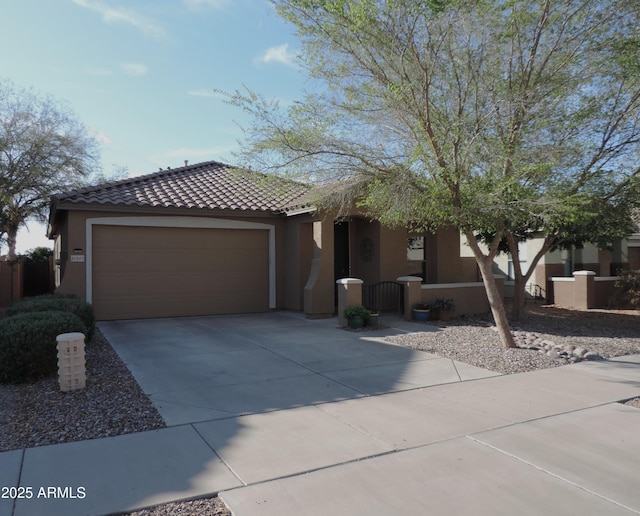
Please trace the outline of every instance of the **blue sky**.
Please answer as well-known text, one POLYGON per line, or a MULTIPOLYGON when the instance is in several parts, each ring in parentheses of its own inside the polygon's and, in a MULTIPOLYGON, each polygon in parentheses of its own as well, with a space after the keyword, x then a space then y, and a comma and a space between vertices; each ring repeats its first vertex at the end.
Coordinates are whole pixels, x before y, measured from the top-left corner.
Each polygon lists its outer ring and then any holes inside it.
MULTIPOLYGON (((269 2, 261 0, 21 0, 4 2, 0 25, 0 76, 66 103, 76 116, 101 143, 101 164, 106 175, 117 167, 127 167, 129 176, 148 174, 161 168, 182 166, 185 160, 194 163, 213 159, 233 164, 233 152, 242 136, 239 126, 248 126, 248 120, 240 110, 226 104, 216 90, 231 92, 244 86, 286 104, 301 98, 306 79, 294 63, 298 44, 292 27, 281 20, 269 2)), ((18 251, 51 244, 44 236, 44 227, 30 223, 29 230, 19 233, 18 251)))

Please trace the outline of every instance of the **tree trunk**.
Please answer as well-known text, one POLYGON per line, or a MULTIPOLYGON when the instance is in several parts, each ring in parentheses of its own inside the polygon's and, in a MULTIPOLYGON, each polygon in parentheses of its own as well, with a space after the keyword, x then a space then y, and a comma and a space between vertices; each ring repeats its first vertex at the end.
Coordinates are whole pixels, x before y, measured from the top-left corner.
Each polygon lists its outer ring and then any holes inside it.
POLYGON ((512 311, 511 315, 513 321, 519 321, 525 318, 526 314, 526 284, 527 278, 520 274, 516 274, 514 280, 514 294, 512 311))
POLYGON ((16 258, 17 229, 17 228, 10 227, 7 231, 7 237, 8 253, 7 255, 8 261, 14 261, 16 258))
POLYGON ((496 283, 492 268, 492 264, 493 260, 486 258, 477 260, 481 273, 491 310, 503 348, 513 348, 517 347, 510 329, 503 300, 496 283))
POLYGON ((529 264, 528 270, 524 274, 520 265, 520 260, 518 244, 513 234, 507 231, 506 234, 514 269, 514 294, 512 316, 512 321, 520 321, 526 317, 526 285, 540 260, 551 248, 557 239, 557 235, 550 235, 546 236, 543 244, 529 264))
POLYGON ((480 270, 491 310, 503 348, 513 348, 517 347, 509 326, 503 299, 498 289, 493 272, 493 260, 497 251, 499 240, 499 236, 495 237, 489 253, 485 255, 480 248, 476 237, 471 230, 465 232, 468 242, 473 252, 480 270))

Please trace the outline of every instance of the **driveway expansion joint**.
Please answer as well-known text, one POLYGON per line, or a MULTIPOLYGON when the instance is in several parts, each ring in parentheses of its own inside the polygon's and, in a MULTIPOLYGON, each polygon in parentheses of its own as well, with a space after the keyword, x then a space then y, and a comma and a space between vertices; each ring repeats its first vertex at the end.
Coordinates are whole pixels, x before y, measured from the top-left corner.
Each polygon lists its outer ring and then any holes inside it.
MULTIPOLYGON (((466 438, 479 445, 484 446, 490 449, 520 462, 543 473, 551 476, 572 486, 620 507, 640 515, 640 511, 619 502, 562 476, 525 459, 498 447, 485 442, 478 438, 467 434, 466 438)), ((555 416, 547 416, 551 418, 555 416)))

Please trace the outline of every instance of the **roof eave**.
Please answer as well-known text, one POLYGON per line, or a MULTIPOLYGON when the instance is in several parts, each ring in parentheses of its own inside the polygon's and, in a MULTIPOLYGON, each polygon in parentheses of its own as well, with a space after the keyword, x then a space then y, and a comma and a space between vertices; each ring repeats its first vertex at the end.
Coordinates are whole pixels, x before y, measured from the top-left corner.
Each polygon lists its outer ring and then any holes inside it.
POLYGON ((288 217, 306 214, 309 214, 317 212, 317 207, 310 205, 311 206, 297 207, 289 209, 285 209, 284 212, 286 215, 288 217))

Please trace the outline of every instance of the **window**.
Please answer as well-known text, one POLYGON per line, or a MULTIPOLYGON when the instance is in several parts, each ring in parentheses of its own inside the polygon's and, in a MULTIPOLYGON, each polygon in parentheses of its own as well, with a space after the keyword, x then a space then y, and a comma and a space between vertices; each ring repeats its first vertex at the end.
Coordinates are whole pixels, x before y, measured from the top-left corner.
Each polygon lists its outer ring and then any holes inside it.
POLYGON ((419 276, 425 281, 426 279, 426 241, 424 235, 414 235, 408 237, 407 252, 408 275, 419 276))
MULTIPOLYGON (((518 242, 518 249, 519 259, 521 271, 526 272, 528 259, 527 252, 527 241, 518 242)), ((515 271, 513 263, 513 257, 509 253, 508 264, 508 280, 511 281, 515 280, 515 271)))

